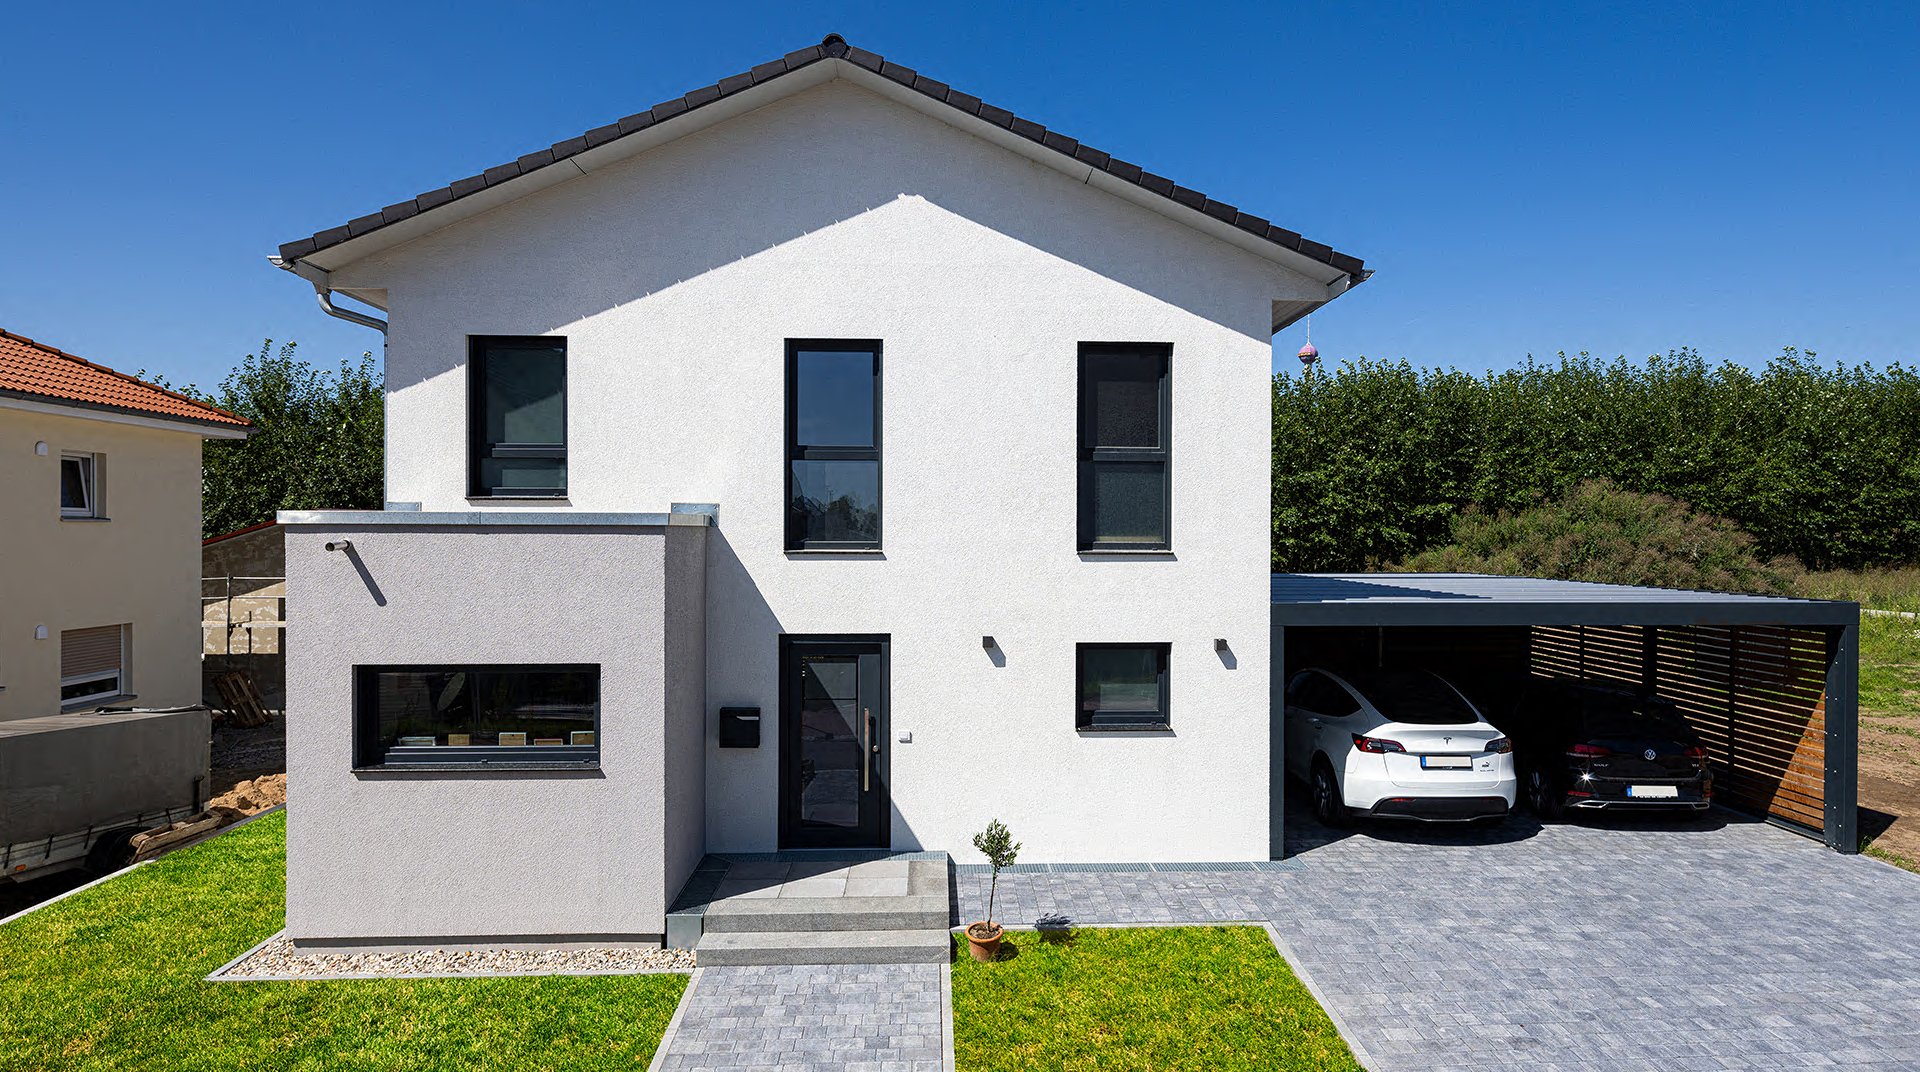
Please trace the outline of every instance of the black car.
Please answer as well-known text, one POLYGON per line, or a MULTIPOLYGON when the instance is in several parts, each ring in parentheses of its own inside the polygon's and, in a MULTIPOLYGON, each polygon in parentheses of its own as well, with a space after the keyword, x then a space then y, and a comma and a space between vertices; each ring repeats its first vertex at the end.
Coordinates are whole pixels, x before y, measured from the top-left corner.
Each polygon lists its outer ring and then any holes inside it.
POLYGON ((1559 819, 1567 808, 1605 809, 1654 807, 1705 810, 1711 805, 1712 779, 1705 747, 1672 700, 1606 686, 1535 678, 1518 687, 1509 716, 1495 721, 1513 740, 1521 795, 1539 818, 1559 819))

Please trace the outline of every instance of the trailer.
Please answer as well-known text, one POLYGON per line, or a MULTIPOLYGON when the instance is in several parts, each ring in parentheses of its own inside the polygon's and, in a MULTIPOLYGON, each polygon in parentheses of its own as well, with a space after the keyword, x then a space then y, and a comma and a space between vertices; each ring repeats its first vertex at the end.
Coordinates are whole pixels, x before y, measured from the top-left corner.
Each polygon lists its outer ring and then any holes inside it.
POLYGON ((0 874, 19 882, 75 867, 109 871, 125 863, 130 839, 140 832, 201 813, 208 791, 211 731, 210 715, 204 708, 159 712, 127 711, 56 715, 0 722, 0 874))

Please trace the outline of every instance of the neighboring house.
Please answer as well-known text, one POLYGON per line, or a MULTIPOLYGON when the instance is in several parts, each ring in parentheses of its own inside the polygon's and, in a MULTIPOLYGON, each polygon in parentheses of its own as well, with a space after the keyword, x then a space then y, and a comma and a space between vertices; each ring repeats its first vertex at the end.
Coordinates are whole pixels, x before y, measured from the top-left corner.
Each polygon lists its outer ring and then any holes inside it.
POLYGON ((170 707, 197 704, 200 699, 200 626, 197 608, 201 514, 201 444, 205 438, 244 438, 250 425, 242 418, 23 337, 0 331, 0 502, 7 503, 0 545, 0 721, 92 710, 106 704, 170 707))
POLYGON ((201 553, 201 608, 206 702, 217 707, 227 703, 211 682, 214 675, 231 670, 249 674, 269 708, 283 709, 285 676, 283 634, 286 610, 284 530, 272 521, 203 539, 201 553))
POLYGON ((1367 278, 1362 263, 833 38, 458 183, 283 247, 276 262, 312 283, 328 311, 387 329, 387 511, 282 512, 289 589, 302 599, 289 650, 289 935, 303 944, 464 936, 658 938, 668 905, 703 853, 822 847, 930 848, 972 858, 970 835, 999 817, 1038 861, 1264 860, 1270 857, 1270 335, 1367 278), (337 292, 387 311, 391 324, 332 306, 337 292))

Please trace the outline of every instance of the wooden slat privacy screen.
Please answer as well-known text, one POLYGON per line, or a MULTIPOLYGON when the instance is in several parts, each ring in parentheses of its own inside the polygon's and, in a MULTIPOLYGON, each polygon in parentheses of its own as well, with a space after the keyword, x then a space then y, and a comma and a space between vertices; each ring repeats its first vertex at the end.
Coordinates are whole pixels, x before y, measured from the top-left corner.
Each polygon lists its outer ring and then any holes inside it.
POLYGON ((1716 799, 1732 807, 1785 820, 1820 832, 1824 827, 1826 634, 1818 629, 1777 626, 1709 627, 1535 627, 1532 631, 1532 668, 1535 675, 1614 682, 1638 688, 1649 675, 1655 692, 1676 702, 1703 740, 1713 763, 1716 799))
POLYGON ((122 625, 110 626, 61 631, 61 674, 63 678, 110 672, 121 669, 122 655, 122 625))

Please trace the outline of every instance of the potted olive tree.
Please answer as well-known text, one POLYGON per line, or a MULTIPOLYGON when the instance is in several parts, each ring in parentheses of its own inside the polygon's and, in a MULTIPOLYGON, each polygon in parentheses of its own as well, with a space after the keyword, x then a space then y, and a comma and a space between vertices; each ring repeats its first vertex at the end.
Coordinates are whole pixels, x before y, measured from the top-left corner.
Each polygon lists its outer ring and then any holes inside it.
POLYGON ((987 829, 973 838, 973 844, 985 857, 993 869, 988 908, 985 921, 971 923, 965 930, 972 956, 978 961, 991 962, 996 959, 1005 928, 993 922, 993 909, 999 871, 1014 864, 1021 845, 1012 842, 1007 828, 996 819, 989 822, 987 829))

